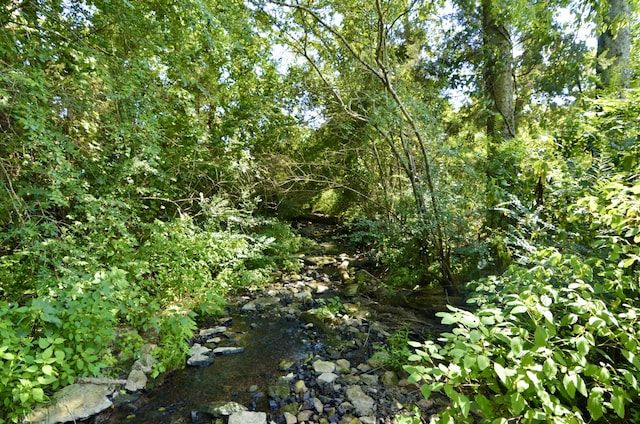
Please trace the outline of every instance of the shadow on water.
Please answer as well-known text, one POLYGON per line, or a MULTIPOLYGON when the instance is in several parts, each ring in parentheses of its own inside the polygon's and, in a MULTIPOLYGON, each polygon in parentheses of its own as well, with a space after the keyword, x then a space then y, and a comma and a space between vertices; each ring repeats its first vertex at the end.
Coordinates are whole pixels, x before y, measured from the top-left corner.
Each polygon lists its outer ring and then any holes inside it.
POLYGON ((212 418, 201 415, 192 420, 192 411, 199 411, 206 405, 216 401, 236 401, 254 410, 269 412, 269 401, 267 395, 267 388, 276 383, 277 378, 287 373, 277 370, 281 360, 300 360, 313 351, 313 346, 305 334, 298 321, 290 321, 283 319, 262 319, 252 316, 233 315, 232 324, 227 327, 233 334, 234 344, 245 348, 244 353, 216 357, 215 362, 207 368, 186 368, 175 372, 167 376, 161 385, 143 394, 141 398, 130 404, 116 408, 106 422, 138 424, 145 423, 210 423, 212 418), (253 386, 254 390, 248 390, 253 386))

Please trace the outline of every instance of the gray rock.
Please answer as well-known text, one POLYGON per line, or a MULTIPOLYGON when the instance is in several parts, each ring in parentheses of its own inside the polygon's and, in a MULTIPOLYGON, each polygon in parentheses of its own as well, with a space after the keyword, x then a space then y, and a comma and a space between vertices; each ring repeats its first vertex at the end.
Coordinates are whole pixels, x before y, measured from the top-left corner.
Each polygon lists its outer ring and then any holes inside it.
POLYGON ((211 344, 219 344, 222 340, 222 338, 220 337, 216 337, 208 339, 204 342, 211 344))
POLYGON ((340 359, 336 361, 336 367, 339 373, 346 373, 350 371, 350 363, 348 360, 344 359, 340 359))
POLYGON ((317 378, 317 382, 320 384, 332 384, 338 377, 339 376, 334 373, 330 372, 325 372, 327 373, 323 373, 317 378))
POLYGON ((370 386, 374 386, 378 384, 379 377, 375 374, 363 374, 365 375, 361 375, 361 381, 365 384, 370 386))
POLYGON ((157 361, 151 354, 147 353, 143 353, 139 359, 135 361, 132 366, 132 370, 139 370, 148 375, 152 372, 153 368, 157 361))
POLYGON ((317 398, 314 398, 313 401, 314 407, 318 413, 322 413, 324 409, 324 406, 321 400, 317 398))
POLYGON ((243 411, 241 412, 237 412, 231 415, 229 418, 228 424, 267 424, 267 415, 263 412, 259 412, 243 411))
POLYGON ((29 416, 25 418, 25 422, 33 424, 51 424, 81 420, 99 413, 112 406, 112 402, 106 397, 113 393, 115 387, 107 385, 83 384, 72 384, 62 389, 54 395, 52 404, 46 407, 35 409, 29 416))
POLYGON ((190 357, 189 357, 187 361, 187 365, 195 367, 206 367, 214 363, 214 358, 211 357, 204 354, 197 354, 190 357))
POLYGON ((208 348, 199 344, 200 343, 195 343, 190 349, 190 355, 193 356, 199 354, 207 354, 211 352, 211 349, 208 348))
POLYGON ((200 330, 199 335, 201 337, 207 337, 211 336, 215 334, 221 334, 227 331, 227 327, 225 326, 219 326, 217 327, 200 330))
POLYGON ((364 373, 369 371, 373 368, 372 367, 366 364, 362 363, 357 366, 357 368, 358 370, 364 373))
POLYGON ((244 352, 244 348, 240 347, 218 347, 213 350, 213 354, 218 355, 228 355, 242 353, 244 352))
POLYGON ((332 362, 320 360, 318 360, 313 363, 313 368, 314 370, 317 374, 330 373, 334 372, 336 368, 336 364, 332 362))
POLYGON ((260 297, 253 300, 249 302, 242 306, 242 311, 252 311, 265 309, 280 304, 280 298, 273 296, 267 297, 260 297))
POLYGON ((311 420, 313 416, 313 411, 309 410, 303 410, 305 411, 301 411, 297 416, 297 421, 301 423, 311 421, 311 420))
POLYGON ((359 386, 351 386, 347 389, 346 394, 347 398, 353 405, 357 416, 369 416, 373 415, 375 408, 375 403, 373 399, 363 392, 362 388, 359 386))
POLYGON ((133 369, 129 374, 125 385, 125 389, 131 392, 134 392, 142 389, 146 386, 147 382, 147 377, 145 373, 141 370, 133 369))
POLYGON ((360 420, 362 424, 376 424, 376 418, 372 416, 370 417, 360 417, 360 420))
POLYGON ((387 387, 393 386, 397 386, 399 381, 399 379, 397 375, 394 371, 387 371, 383 374, 382 379, 382 384, 387 387))
POLYGON ((298 420, 295 415, 289 412, 284 412, 284 417, 286 424, 294 424, 298 423, 298 420))
POLYGON ((236 402, 226 401, 215 401, 217 402, 212 402, 200 410, 203 412, 218 418, 225 416, 229 416, 235 413, 249 410, 245 406, 236 402))

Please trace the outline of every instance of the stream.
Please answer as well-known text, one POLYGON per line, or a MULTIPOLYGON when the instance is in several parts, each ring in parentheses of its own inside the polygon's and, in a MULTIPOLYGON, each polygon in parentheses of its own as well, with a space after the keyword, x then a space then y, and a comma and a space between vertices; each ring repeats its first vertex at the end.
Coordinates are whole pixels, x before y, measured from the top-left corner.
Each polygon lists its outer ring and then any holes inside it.
POLYGON ((243 348, 241 353, 214 356, 212 365, 185 368, 166 375, 150 389, 114 397, 114 407, 90 419, 92 424, 105 423, 210 423, 225 424, 231 417, 213 412, 214 406, 226 402, 237 402, 250 411, 264 411, 268 423, 291 424, 299 422, 353 424, 394 423, 396 415, 411 415, 418 404, 423 418, 435 413, 437 405, 422 398, 419 388, 394 371, 386 369, 375 346, 382 345, 396 329, 408 327, 414 336, 425 337, 445 330, 434 316, 436 310, 444 310, 446 301, 441 291, 432 289, 396 294, 394 298, 381 299, 343 275, 359 271, 346 264, 358 262, 355 254, 340 253, 329 239, 330 231, 321 232, 318 250, 301 258, 304 264, 300 273, 281 275, 268 287, 248 292, 234 301, 227 316, 200 328, 224 326, 225 332, 215 339, 196 337, 193 341, 213 349, 218 346, 243 348), (328 363, 332 371, 320 369, 328 363))

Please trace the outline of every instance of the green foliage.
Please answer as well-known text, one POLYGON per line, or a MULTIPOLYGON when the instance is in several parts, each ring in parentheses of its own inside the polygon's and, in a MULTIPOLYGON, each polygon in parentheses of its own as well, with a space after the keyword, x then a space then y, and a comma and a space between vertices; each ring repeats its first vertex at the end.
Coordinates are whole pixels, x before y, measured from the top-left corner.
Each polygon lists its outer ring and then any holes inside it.
POLYGON ((322 306, 318 310, 318 314, 323 317, 334 318, 339 314, 345 312, 345 309, 339 296, 334 296, 334 297, 326 299, 322 301, 322 306))
POLYGON ((452 332, 441 334, 440 342, 411 343, 417 350, 408 358, 416 364, 404 367, 412 374, 411 380, 424 382, 422 389, 426 398, 436 391, 447 394, 452 403, 440 414, 440 422, 473 422, 476 415, 483 422, 502 422, 513 418, 527 423, 536 421, 579 423, 601 419, 628 419, 640 413, 634 401, 640 392, 637 376, 640 371, 640 341, 637 337, 640 331, 640 306, 637 302, 640 286, 639 274, 635 265, 638 255, 637 239, 638 183, 628 177, 602 183, 594 195, 580 200, 573 209, 577 220, 584 221, 599 235, 597 245, 583 256, 561 252, 554 248, 538 249, 530 255, 529 266, 511 266, 504 275, 480 280, 474 286, 475 291, 469 301, 477 305, 477 309, 471 312, 451 307, 451 312, 440 314, 443 322, 454 326, 452 332))
MULTIPOLYGON (((140 334, 150 335, 159 348, 152 353, 160 360, 153 375, 183 365, 194 328, 196 314, 219 313, 224 305, 224 295, 230 290, 263 283, 275 267, 285 267, 300 239, 285 225, 270 220, 244 218, 243 225, 248 232, 237 230, 218 230, 228 217, 212 216, 200 226, 187 216, 168 222, 158 221, 129 229, 107 209, 98 209, 103 216, 93 224, 91 220, 75 223, 74 236, 46 240, 20 252, 2 257, 4 275, 13 281, 38 280, 26 290, 3 290, 6 300, 0 304, 0 327, 3 341, 0 377, 0 397, 10 420, 19 417, 35 402, 42 402, 53 390, 73 382, 76 377, 110 375, 137 354, 142 342, 140 334), (124 336, 117 328, 131 329, 124 336), (142 234, 138 238, 131 229, 142 234)), ((236 215, 247 214, 236 210, 236 215)))
POLYGON ((383 360, 384 365, 392 369, 401 370, 403 366, 406 362, 406 358, 412 353, 409 348, 410 334, 409 326, 405 324, 404 326, 394 331, 387 339, 386 344, 377 348, 381 354, 380 356, 383 360))

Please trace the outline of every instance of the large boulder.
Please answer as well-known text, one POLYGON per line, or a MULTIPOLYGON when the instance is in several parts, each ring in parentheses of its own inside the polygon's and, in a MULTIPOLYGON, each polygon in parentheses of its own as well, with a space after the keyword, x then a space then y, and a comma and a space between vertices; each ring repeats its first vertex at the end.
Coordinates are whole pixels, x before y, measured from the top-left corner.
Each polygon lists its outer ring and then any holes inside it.
POLYGON ((99 413, 112 406, 112 401, 107 397, 114 392, 114 386, 109 385, 87 384, 71 384, 53 395, 52 404, 48 406, 35 409, 25 420, 26 423, 37 424, 52 424, 77 421, 82 420, 99 413))

